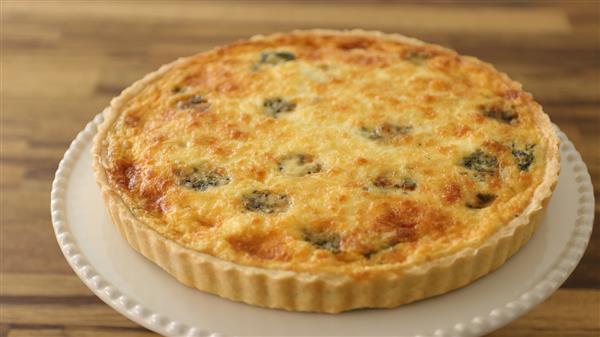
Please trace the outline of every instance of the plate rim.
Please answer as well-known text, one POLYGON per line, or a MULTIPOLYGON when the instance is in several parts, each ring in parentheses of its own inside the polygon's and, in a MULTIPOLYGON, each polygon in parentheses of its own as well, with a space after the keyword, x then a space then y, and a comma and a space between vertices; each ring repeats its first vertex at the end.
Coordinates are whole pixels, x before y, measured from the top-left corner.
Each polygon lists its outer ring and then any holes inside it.
MULTIPOLYGON (((65 258, 75 273, 94 294, 111 307, 131 320, 159 334, 171 336, 206 337, 225 337, 220 333, 186 325, 148 308, 122 293, 99 273, 87 260, 85 255, 74 240, 67 221, 65 208, 67 186, 74 166, 80 157, 85 148, 97 132, 98 125, 102 122, 104 113, 111 108, 107 107, 85 126, 71 143, 60 162, 53 181, 50 201, 52 221, 56 239, 65 258)), ((581 156, 567 136, 555 124, 554 126, 561 142, 560 148, 561 160, 571 163, 577 185, 578 199, 577 216, 574 220, 575 226, 566 246, 558 259, 538 282, 512 300, 491 310, 486 315, 478 315, 467 321, 455 323, 451 328, 438 328, 427 333, 414 335, 414 337, 433 336, 463 336, 482 335, 505 325, 528 312, 555 292, 574 270, 587 248, 593 227, 594 211, 594 198, 591 178, 581 156)))

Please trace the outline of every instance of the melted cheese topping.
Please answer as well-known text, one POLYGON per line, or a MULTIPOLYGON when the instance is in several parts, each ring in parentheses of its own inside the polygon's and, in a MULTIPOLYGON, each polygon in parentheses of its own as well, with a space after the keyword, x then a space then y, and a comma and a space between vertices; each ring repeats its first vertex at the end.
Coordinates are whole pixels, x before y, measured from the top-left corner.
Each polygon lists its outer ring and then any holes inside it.
POLYGON ((186 247, 236 263, 276 269, 357 273, 369 268, 416 264, 452 254, 466 247, 476 247, 525 210, 544 174, 547 142, 542 139, 533 112, 540 107, 513 82, 483 62, 436 46, 381 37, 331 33, 295 33, 239 42, 180 61, 147 85, 126 103, 104 141, 103 163, 111 184, 138 219, 162 235, 186 247))

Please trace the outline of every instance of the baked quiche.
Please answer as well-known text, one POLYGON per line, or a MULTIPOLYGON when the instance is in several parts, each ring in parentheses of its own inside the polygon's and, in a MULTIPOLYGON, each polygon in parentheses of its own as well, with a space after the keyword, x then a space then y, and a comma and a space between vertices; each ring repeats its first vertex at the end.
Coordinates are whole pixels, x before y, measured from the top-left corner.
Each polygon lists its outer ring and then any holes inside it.
POLYGON ((546 113, 519 84, 480 60, 410 38, 374 32, 313 30, 254 37, 175 61, 144 77, 113 99, 93 144, 93 162, 96 178, 114 223, 132 247, 188 286, 249 304, 289 310, 334 313, 357 308, 392 307, 443 293, 465 285, 499 267, 529 240, 551 195, 559 172, 558 139, 546 113))

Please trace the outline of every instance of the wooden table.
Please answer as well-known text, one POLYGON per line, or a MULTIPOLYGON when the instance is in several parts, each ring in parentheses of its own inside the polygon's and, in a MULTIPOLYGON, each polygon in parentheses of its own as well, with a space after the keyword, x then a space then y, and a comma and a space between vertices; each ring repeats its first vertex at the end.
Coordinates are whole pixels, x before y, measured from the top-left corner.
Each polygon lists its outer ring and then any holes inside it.
MULTIPOLYGON (((78 279, 66 263, 54 239, 49 212, 50 185, 57 165, 69 143, 83 126, 126 86, 163 63, 227 42, 255 34, 304 28, 361 28, 400 33, 447 46, 493 63, 533 92, 552 119, 571 139, 582 154, 593 177, 596 199, 600 199, 600 1, 565 1, 546 4, 464 4, 450 5, 381 3, 377 4, 341 3, 195 3, 61 2, 1 2, 1 177, 0 336, 151 336, 155 335, 120 315, 94 296, 78 279)), ((530 313, 495 332, 490 336, 600 336, 600 232, 598 228, 600 203, 596 203, 596 228, 590 245, 579 266, 559 291, 530 313)))

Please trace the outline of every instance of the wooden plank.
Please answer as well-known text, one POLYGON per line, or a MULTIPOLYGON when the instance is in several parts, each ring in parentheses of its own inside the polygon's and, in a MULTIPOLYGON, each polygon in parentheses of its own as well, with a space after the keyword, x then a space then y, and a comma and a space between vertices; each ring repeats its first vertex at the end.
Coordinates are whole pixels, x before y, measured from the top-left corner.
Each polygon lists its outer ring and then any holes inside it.
MULTIPOLYGON (((34 6, 25 2, 10 2, 5 9, 6 19, 10 20, 26 12, 28 16, 53 15, 68 19, 85 16, 89 18, 103 18, 108 16, 114 19, 144 21, 161 20, 167 22, 187 20, 207 20, 212 23, 216 19, 246 25, 256 25, 272 27, 282 26, 305 27, 353 27, 359 21, 367 28, 397 28, 409 27, 424 30, 441 30, 454 32, 512 34, 568 33, 572 28, 564 11, 548 8, 492 8, 474 5, 467 8, 452 6, 420 6, 396 4, 364 4, 304 3, 300 5, 292 2, 271 2, 246 4, 238 2, 204 2, 195 4, 184 2, 154 3, 150 6, 140 6, 136 3, 104 1, 63 3, 65 2, 46 2, 34 6)), ((232 27, 238 31, 240 27, 232 27)))
MULTIPOLYGON (((545 303, 507 326, 491 334, 490 337, 514 336, 596 336, 600 331, 599 313, 600 290, 560 290, 549 298, 545 303), (553 322, 552 327, 547 326, 549 321, 553 322)), ((85 327, 134 327, 135 325, 105 306, 93 304, 89 305, 36 304, 10 304, 3 305, 4 312, 2 316, 1 323, 19 326, 24 323, 38 325, 60 325, 70 321, 70 326, 85 327), (77 318, 73 324, 73 318, 77 318)), ((87 336, 86 329, 80 330, 74 329, 83 336, 87 336)), ((65 337, 74 335, 66 333, 65 337)), ((35 334, 29 334, 33 336, 40 336, 35 334)))
POLYGON ((16 327, 10 330, 8 337, 112 337, 116 336, 129 337, 155 337, 159 335, 149 331, 141 329, 128 329, 106 328, 75 328, 53 329, 45 329, 23 328, 16 327))
POLYGON ((0 318, 0 323, 14 325, 45 325, 49 326, 64 325, 83 327, 87 326, 100 327, 137 327, 138 325, 132 322, 103 303, 93 303, 89 304, 81 303, 72 304, 73 303, 29 303, 25 304, 13 303, 3 303, 2 308, 2 314, 0 318))
MULTIPOLYGON (((50 220, 46 219, 42 220, 31 220, 9 223, 3 220, 2 226, 0 229, 0 242, 1 246, 0 267, 1 272, 40 273, 72 273, 71 269, 65 260, 55 240, 50 220), (11 238, 22 238, 17 241, 11 238)), ((27 211, 26 207, 21 207, 20 210, 27 211)))
MULTIPOLYGON (((8 336, 8 334, 10 327, 8 325, 4 324, 0 324, 0 337, 4 337, 8 336)), ((1 312, 1 307, 0 310, 1 312)))
POLYGON ((2 282, 0 284, 0 296, 19 297, 19 296, 48 297, 85 296, 94 296, 92 292, 88 289, 76 275, 72 274, 35 274, 13 273, 1 273, 2 282))
POLYGON ((2 171, 2 174, 0 174, 0 188, 6 189, 5 188, 14 187, 18 186, 19 182, 22 178, 24 174, 25 169, 20 165, 16 164, 2 163, 0 166, 0 171, 2 171))
POLYGON ((537 307, 528 314, 505 327, 489 335, 489 337, 518 336, 569 336, 576 337, 583 336, 598 336, 600 333, 600 290, 560 290, 551 296, 544 304, 537 307))
POLYGON ((5 85, 2 85, 0 92, 5 95, 15 96, 30 97, 32 93, 44 93, 44 96, 54 97, 58 96, 62 97, 76 95, 87 95, 92 92, 94 83, 99 74, 99 69, 94 66, 95 59, 80 60, 80 62, 72 62, 72 60, 67 58, 59 58, 53 59, 49 57, 39 57, 35 55, 22 54, 18 58, 5 55, 0 61, 0 65, 3 70, 2 80, 5 85), (60 78, 59 85, 54 80, 58 78, 60 78))
POLYGON ((9 331, 8 337, 43 337, 41 336, 50 337, 65 337, 66 335, 63 329, 24 329, 14 328, 9 331))

